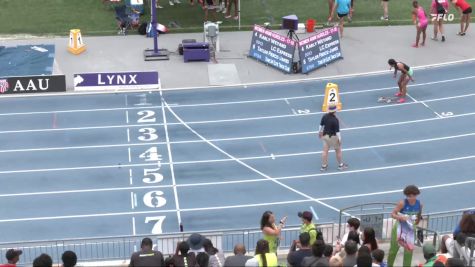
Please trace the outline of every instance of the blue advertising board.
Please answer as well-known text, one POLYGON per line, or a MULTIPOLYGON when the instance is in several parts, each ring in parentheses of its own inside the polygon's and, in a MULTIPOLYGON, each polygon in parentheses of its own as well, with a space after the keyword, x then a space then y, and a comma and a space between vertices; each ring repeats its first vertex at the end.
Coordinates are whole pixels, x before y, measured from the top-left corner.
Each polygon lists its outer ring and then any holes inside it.
POLYGON ((257 60, 272 66, 287 73, 291 73, 292 69, 294 55, 297 42, 287 37, 271 31, 255 24, 253 32, 249 56, 257 60))
POLYGON ((314 35, 304 39, 299 42, 299 55, 302 69, 302 73, 308 73, 318 68, 326 65, 338 59, 343 58, 340 46, 340 42, 338 30, 338 27, 334 27, 332 28, 326 29, 314 35))

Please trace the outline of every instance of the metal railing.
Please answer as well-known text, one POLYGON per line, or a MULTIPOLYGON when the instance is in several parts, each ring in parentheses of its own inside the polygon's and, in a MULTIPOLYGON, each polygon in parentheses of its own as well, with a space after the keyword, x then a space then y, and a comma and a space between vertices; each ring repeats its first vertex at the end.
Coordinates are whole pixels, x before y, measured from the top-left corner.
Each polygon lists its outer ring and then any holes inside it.
POLYGON ((459 257, 463 260, 464 266, 474 266, 475 262, 475 255, 474 257, 475 251, 475 238, 471 237, 467 237, 465 241, 464 246, 461 246, 458 242, 454 241, 454 246, 455 250, 454 257, 459 257))
MULTIPOLYGON (((95 261, 128 260, 131 254, 139 249, 141 241, 144 237, 151 237, 156 249, 167 255, 174 254, 176 246, 179 242, 186 240, 191 233, 186 232, 155 235, 120 236, 116 237, 92 238, 87 238, 64 240, 39 241, 8 243, 0 243, 0 255, 4 255, 9 248, 18 248, 23 250, 20 264, 31 264, 35 257, 43 253, 49 254, 55 262, 61 262, 61 256, 64 251, 69 250, 75 251, 80 261, 95 261)), ((256 242, 263 237, 259 228, 208 231, 199 233, 212 240, 213 244, 222 252, 231 253, 235 245, 239 243, 244 244, 249 252, 255 251, 256 242)), ((424 214, 423 228, 425 240, 431 240, 435 243, 438 235, 452 231, 461 218, 461 210, 442 213, 424 214)), ((341 223, 319 223, 318 228, 322 233, 326 242, 331 243, 335 242, 346 222, 343 215, 341 223)), ((284 228, 282 232, 280 246, 281 250, 289 249, 293 240, 297 239, 300 232, 300 226, 295 225, 284 228)), ((381 241, 386 241, 390 239, 390 231, 392 224, 389 220, 385 220, 385 227, 381 241)), ((352 216, 359 216, 363 214, 370 214, 375 211, 373 208, 354 210, 349 209, 345 211, 355 212, 352 216)), ((0 263, 5 263, 4 257, 0 257, 0 263)))

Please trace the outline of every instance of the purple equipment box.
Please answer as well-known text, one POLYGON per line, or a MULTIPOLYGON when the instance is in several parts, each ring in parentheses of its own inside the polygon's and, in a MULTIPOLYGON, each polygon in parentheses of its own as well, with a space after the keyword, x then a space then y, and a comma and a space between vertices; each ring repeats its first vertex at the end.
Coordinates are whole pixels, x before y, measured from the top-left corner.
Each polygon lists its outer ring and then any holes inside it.
POLYGON ((195 61, 205 61, 209 62, 210 58, 209 44, 205 42, 197 42, 193 43, 183 43, 183 48, 184 62, 195 61))

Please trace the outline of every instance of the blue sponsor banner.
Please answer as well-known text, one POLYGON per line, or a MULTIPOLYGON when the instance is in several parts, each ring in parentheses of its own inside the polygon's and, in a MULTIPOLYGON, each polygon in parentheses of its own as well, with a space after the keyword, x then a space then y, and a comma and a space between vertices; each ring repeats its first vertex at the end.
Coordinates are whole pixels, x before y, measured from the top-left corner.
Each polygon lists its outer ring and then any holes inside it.
POLYGON ((338 27, 334 27, 319 32, 317 34, 304 39, 299 42, 299 55, 302 69, 302 73, 309 73, 309 72, 326 65, 338 59, 343 58, 340 46, 340 41, 339 36, 338 27))
POLYGON ((125 72, 103 73, 90 73, 74 74, 74 90, 102 90, 106 89, 118 90, 141 89, 160 89, 159 73, 155 71, 148 71, 144 72, 125 72))
POLYGON ((287 37, 271 31, 261 26, 255 25, 253 31, 249 56, 257 60, 274 67, 287 73, 292 72, 293 59, 297 42, 287 37))

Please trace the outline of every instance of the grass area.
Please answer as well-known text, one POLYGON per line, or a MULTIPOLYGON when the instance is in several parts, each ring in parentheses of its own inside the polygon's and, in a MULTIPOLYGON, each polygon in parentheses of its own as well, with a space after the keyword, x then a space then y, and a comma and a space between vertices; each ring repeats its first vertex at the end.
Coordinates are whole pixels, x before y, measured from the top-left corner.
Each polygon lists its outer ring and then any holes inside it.
MULTIPOLYGON (((104 35, 115 34, 117 30, 112 7, 102 4, 102 0, 0 0, 0 34, 68 35, 70 29, 79 27, 85 35, 104 35)), ((241 0, 241 16, 242 30, 249 30, 253 24, 262 24, 267 21, 276 26, 280 24, 282 15, 296 14, 302 23, 310 18, 316 19, 318 24, 326 21, 328 10, 327 0, 241 0)), ((379 0, 355 0, 355 11, 353 21, 349 26, 389 25, 410 24, 411 18, 412 0, 389 0, 390 22, 379 21, 382 11, 379 0)), ((161 0, 161 5, 165 7, 159 10, 159 22, 168 26, 171 22, 175 22, 179 25, 178 29, 172 26, 171 30, 175 32, 201 31, 204 12, 199 5, 190 6, 187 0, 183 0, 181 5, 169 6, 168 1, 161 0)), ((220 13, 217 18, 224 21, 221 27, 226 30, 238 30, 238 22, 232 19, 226 21, 220 13)), ((428 14, 431 0, 418 0, 425 9, 428 14)), ((141 20, 147 21, 150 15, 146 14, 141 20)), ((468 1, 475 7, 475 0, 468 1)), ((452 6, 449 13, 456 13, 452 6)), ((456 23, 458 20, 458 14, 456 14, 456 23)))

